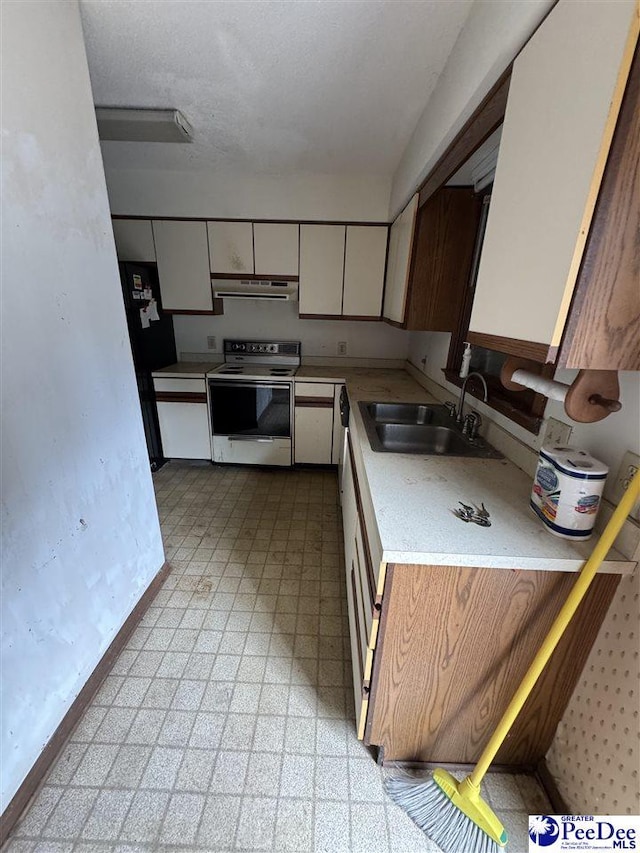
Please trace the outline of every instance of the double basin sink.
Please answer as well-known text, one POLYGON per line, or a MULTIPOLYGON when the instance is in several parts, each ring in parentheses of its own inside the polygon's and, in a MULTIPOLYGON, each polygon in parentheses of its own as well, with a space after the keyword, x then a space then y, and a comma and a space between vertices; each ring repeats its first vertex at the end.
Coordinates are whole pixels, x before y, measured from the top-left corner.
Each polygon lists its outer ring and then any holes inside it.
POLYGON ((464 434, 445 406, 426 404, 368 402, 360 401, 359 407, 372 450, 379 452, 389 452, 413 454, 501 459, 503 455, 480 438, 471 438, 464 434))

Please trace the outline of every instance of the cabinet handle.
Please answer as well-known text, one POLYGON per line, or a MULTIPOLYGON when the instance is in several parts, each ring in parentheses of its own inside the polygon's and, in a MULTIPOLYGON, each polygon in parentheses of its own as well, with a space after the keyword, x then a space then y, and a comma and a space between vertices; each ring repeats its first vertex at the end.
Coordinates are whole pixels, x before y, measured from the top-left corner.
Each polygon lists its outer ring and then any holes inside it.
POLYGON ((251 441, 261 443, 273 443, 274 438, 270 437, 262 437, 246 435, 231 435, 226 437, 230 441, 251 441))

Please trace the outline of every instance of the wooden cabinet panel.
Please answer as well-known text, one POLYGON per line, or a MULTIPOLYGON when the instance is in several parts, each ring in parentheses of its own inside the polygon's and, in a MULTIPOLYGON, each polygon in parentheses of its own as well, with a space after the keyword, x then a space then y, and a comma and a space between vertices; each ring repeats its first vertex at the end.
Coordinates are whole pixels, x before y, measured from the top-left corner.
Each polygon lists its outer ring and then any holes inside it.
MULTIPOLYGON (((571 573, 436 566, 396 565, 389 568, 385 589, 378 647, 374 667, 366 741, 384 746, 385 760, 467 763, 476 762, 576 579, 571 573)), ((531 765, 544 758, 620 579, 617 575, 598 575, 496 759, 496 764, 531 765)))
POLYGON ((207 234, 205 222, 183 221, 153 220, 153 230, 156 247, 159 280, 164 311, 213 313, 213 307, 207 234))
POLYGON ((344 268, 344 284, 342 314, 346 316, 379 318, 381 314, 388 233, 387 227, 361 226, 348 225, 346 231, 346 242, 344 268))
POLYGON ((591 227, 558 361, 559 367, 605 370, 640 370, 640 274, 637 236, 640 218, 640 48, 636 47, 633 63, 591 227))
POLYGON ((389 238, 389 251, 384 294, 383 317, 395 323, 402 324, 405 318, 405 309, 415 226, 415 221, 418 203, 418 194, 415 194, 409 203, 392 225, 389 238))
POLYGON ((342 296, 344 265, 345 237, 345 225, 301 225, 300 230, 300 276, 299 309, 300 315, 340 315, 342 311, 342 296))
POLYGON ((165 402, 158 402, 157 409, 164 455, 169 458, 204 459, 211 459, 211 444, 209 427, 207 403, 165 402))
POLYGON ((269 223, 253 223, 255 266, 255 275, 297 277, 299 273, 299 226, 295 224, 269 223))
POLYGON ((331 464, 332 458, 333 424, 333 406, 317 407, 311 404, 307 406, 295 405, 295 448, 294 457, 296 463, 313 464, 331 464))
POLYGON ((458 324, 469 279, 482 202, 472 189, 464 187, 442 187, 429 198, 418 212, 409 287, 405 312, 406 328, 410 330, 439 331, 454 331, 458 324))
POLYGON ((151 220, 115 219, 112 222, 118 259, 125 262, 156 262, 156 255, 151 220))
POLYGON ((551 347, 559 344, 624 87, 637 32, 636 2, 629 0, 613 3, 603 0, 581 3, 560 0, 516 59, 513 68, 495 180, 470 325, 471 332, 542 343, 551 347), (633 39, 627 41, 633 19, 633 39))
POLYGON ((241 222, 227 221, 225 222, 208 222, 207 227, 209 243, 210 269, 213 274, 253 274, 254 270, 253 235, 252 222, 241 222))

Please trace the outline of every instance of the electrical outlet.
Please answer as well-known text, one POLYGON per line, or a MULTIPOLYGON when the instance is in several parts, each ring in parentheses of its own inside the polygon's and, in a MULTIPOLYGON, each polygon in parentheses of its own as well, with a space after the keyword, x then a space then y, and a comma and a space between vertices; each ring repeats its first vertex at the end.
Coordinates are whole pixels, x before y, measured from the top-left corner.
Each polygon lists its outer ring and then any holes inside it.
POLYGON ((572 432, 572 427, 565 423, 554 418, 549 418, 543 442, 543 446, 568 446, 572 432))
MULTIPOLYGON (((610 496, 613 503, 617 504, 628 487, 634 475, 640 467, 640 456, 628 450, 624 456, 619 468, 614 482, 610 491, 610 496)), ((629 515, 640 523, 640 501, 638 501, 632 510, 629 515)))
POLYGON ((216 350, 217 345, 216 340, 216 336, 207 336, 207 346, 209 350, 216 350))
POLYGON ((347 342, 345 341, 340 341, 342 342, 338 342, 337 349, 338 355, 342 356, 347 355, 347 342))

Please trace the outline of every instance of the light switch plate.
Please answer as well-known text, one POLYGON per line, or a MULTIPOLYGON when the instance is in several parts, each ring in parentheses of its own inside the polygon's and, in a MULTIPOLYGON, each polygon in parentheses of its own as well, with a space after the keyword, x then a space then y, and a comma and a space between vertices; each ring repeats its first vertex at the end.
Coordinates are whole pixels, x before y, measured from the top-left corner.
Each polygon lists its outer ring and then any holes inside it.
POLYGON ((572 426, 554 418, 549 418, 543 442, 544 446, 568 446, 572 432, 572 426))
POLYGON ((216 340, 216 336, 207 336, 207 346, 209 350, 216 350, 216 346, 217 344, 216 340))
MULTIPOLYGON (((628 450, 623 458, 612 486, 609 491, 610 497, 613 503, 617 504, 628 487, 632 478, 640 467, 640 456, 628 450)), ((640 522, 640 502, 639 500, 629 514, 635 520, 640 522)))

